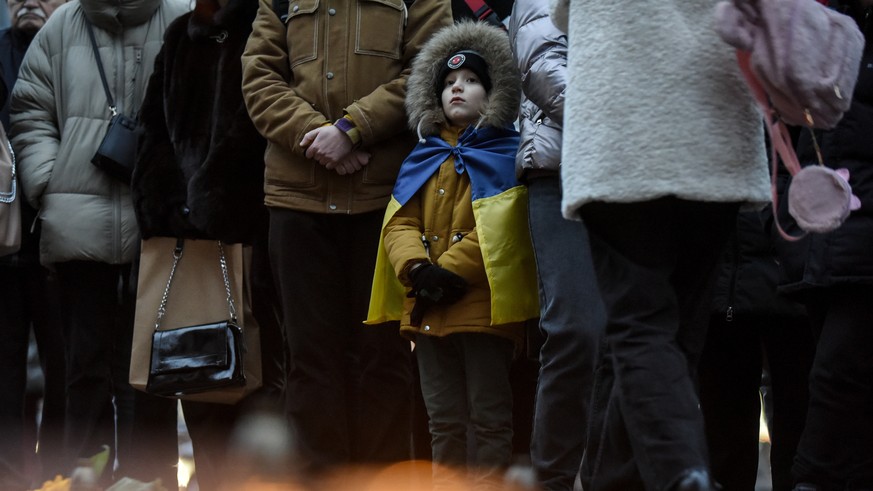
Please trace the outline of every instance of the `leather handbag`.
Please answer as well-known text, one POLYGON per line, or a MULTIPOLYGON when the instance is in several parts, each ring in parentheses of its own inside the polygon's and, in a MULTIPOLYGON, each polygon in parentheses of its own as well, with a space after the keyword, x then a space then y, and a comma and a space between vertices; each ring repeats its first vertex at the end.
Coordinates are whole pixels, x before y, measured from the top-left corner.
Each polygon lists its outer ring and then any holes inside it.
MULTIPOLYGON (((216 266, 220 260, 217 240, 184 239, 184 257, 179 262, 175 260, 178 239, 174 237, 153 237, 142 241, 138 269, 136 309, 130 361, 129 382, 136 390, 146 392, 150 375, 155 334, 156 313, 162 303, 169 276, 174 275, 168 302, 165 306, 159 330, 166 331, 187 327, 217 324, 230 319, 227 288, 223 269, 216 266)), ((230 385, 197 393, 175 394, 170 397, 188 401, 230 404, 237 403, 260 388, 263 380, 260 347, 260 327, 251 310, 251 281, 249 277, 251 250, 241 244, 222 243, 231 295, 237 312, 237 325, 242 329, 244 354, 242 361, 246 385, 230 385)))
POLYGON ((18 188, 15 155, 3 128, 0 124, 0 256, 11 255, 20 249, 22 237, 20 201, 21 197, 18 192, 18 188))
POLYGON ((110 121, 105 135, 91 161, 94 165, 114 178, 126 183, 130 183, 135 157, 138 140, 137 125, 136 121, 121 114, 115 113, 110 121))
POLYGON ((95 166, 114 178, 128 184, 130 183, 136 155, 138 140, 137 121, 117 112, 116 105, 109 88, 101 58, 97 46, 91 22, 86 19, 86 24, 96 62, 108 103, 109 109, 112 115, 105 135, 91 161, 95 166))
POLYGON ((227 296, 228 318, 216 322, 161 331, 161 324, 165 314, 176 269, 184 251, 184 239, 178 239, 173 254, 174 262, 158 310, 152 337, 151 358, 146 391, 155 395, 173 397, 195 394, 228 387, 246 386, 243 356, 245 352, 242 329, 239 324, 227 270, 227 262, 222 243, 218 240, 219 262, 227 296))

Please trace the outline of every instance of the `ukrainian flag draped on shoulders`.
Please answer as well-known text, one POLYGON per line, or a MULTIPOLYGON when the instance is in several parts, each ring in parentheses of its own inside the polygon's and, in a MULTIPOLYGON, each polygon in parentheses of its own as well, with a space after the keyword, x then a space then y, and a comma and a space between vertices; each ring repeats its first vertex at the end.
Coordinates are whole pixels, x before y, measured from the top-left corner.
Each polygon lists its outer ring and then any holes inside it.
POLYGON ((401 319, 406 289, 399 281, 386 253, 384 242, 384 229, 394 215, 428 180, 449 157, 454 156, 455 170, 460 174, 466 172, 471 182, 472 205, 484 263, 491 293, 491 325, 497 325, 537 318, 539 311, 536 272, 528 225, 527 204, 527 189, 518 183, 515 173, 514 159, 519 145, 519 133, 513 129, 489 127, 477 128, 470 126, 460 136, 455 147, 438 136, 429 136, 423 143, 419 143, 402 164, 384 219, 366 324, 374 324, 401 319))

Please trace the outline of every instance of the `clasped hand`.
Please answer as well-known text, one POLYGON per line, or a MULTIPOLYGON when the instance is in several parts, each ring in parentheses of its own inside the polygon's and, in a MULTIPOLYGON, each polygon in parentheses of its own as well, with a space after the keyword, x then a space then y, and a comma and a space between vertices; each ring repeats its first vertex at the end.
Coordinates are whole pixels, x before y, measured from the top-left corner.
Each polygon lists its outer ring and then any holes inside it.
POLYGON ((467 292, 467 282, 460 276, 439 266, 429 263, 424 263, 410 271, 409 276, 414 288, 407 296, 416 298, 410 317, 410 323, 414 326, 420 326, 425 312, 435 305, 447 305, 455 303, 467 292))
POLYGON ((337 127, 331 125, 317 128, 306 133, 300 145, 306 149, 305 156, 316 161, 327 169, 336 171, 339 175, 350 174, 359 171, 369 162, 370 154, 359 150, 354 150, 351 140, 337 127))

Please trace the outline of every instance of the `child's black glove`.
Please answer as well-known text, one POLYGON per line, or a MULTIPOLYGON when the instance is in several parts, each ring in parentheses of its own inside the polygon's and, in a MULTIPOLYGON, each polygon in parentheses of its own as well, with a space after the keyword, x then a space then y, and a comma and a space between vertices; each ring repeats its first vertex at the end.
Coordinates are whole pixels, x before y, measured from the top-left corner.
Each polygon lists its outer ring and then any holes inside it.
POLYGON ((438 304, 445 305, 455 303, 466 293, 467 283, 462 277, 450 271, 430 263, 423 263, 409 272, 409 277, 413 285, 413 289, 408 296, 417 298, 411 314, 411 325, 419 326, 426 311, 432 306, 438 304))

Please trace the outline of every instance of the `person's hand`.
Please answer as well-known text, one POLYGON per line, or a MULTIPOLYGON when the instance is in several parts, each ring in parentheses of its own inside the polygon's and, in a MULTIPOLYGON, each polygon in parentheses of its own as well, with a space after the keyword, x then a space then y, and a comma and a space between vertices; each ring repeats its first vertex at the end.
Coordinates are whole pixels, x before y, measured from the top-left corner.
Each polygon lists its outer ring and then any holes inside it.
POLYGON ((361 151, 356 150, 351 152, 344 158, 338 162, 327 164, 325 167, 329 170, 335 170, 340 175, 351 174, 360 170, 369 163, 370 155, 371 154, 361 151))
POLYGON ((427 297, 435 303, 444 304, 451 304, 456 302, 466 293, 467 283, 461 276, 439 266, 429 263, 422 263, 421 265, 411 270, 408 275, 412 282, 417 302, 423 297, 427 297))
POLYGON ((343 131, 332 125, 320 127, 307 132, 300 143, 301 147, 306 148, 305 156, 318 162, 322 165, 326 166, 330 164, 336 165, 351 152, 353 145, 351 140, 343 131))

